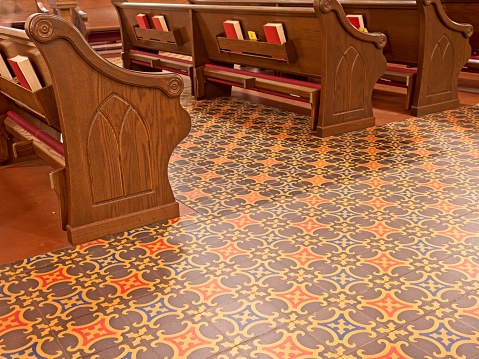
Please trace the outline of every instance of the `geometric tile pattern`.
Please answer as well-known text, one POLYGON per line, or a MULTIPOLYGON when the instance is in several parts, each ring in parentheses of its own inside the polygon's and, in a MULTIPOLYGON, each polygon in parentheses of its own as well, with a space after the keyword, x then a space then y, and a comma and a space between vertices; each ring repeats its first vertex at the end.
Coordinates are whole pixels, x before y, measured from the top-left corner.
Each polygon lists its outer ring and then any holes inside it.
POLYGON ((371 358, 479 358, 479 105, 322 139, 309 132, 307 117, 232 98, 223 98, 187 104, 194 123, 190 134, 175 151, 168 170, 176 198, 194 210, 192 214, 0 267, 0 358, 270 358, 371 358))

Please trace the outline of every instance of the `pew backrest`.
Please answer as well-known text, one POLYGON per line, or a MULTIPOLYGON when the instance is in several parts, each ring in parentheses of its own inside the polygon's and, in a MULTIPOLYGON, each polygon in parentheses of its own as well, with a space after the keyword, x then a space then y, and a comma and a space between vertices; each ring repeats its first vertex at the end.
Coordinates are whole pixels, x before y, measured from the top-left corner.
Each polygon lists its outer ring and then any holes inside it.
POLYGON ((113 6, 109 0, 80 0, 77 7, 73 9, 71 14, 72 22, 89 42, 114 41, 120 41, 120 32, 118 18, 113 6))
POLYGON ((11 17, 12 24, 7 26, 9 26, 20 29, 24 29, 24 24, 27 18, 31 15, 35 13, 42 13, 46 14, 50 12, 50 11, 41 0, 17 0, 12 2, 15 6, 15 10, 11 17))

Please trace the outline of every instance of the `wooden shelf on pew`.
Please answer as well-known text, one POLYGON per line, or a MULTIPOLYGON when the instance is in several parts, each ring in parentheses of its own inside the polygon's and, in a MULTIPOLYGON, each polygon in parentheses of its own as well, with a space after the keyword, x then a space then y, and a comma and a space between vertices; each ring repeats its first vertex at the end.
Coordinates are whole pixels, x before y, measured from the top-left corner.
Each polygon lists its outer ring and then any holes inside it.
POLYGON ((33 92, 23 87, 22 86, 4 78, 0 77, 0 92, 7 97, 11 99, 16 103, 27 110, 31 111, 38 115, 50 126, 54 127, 55 129, 60 130, 60 123, 53 88, 51 85, 45 86, 37 91, 33 92))
POLYGON ((169 31, 162 31, 154 29, 147 29, 141 28, 135 25, 133 28, 138 40, 143 40, 164 42, 178 46, 176 47, 183 45, 183 40, 181 34, 181 30, 177 29, 169 31))
POLYGON ((294 63, 296 60, 296 54, 293 41, 287 41, 282 44, 246 40, 232 39, 221 36, 217 36, 218 45, 221 52, 227 52, 247 56, 263 58, 267 58, 278 61, 282 61, 288 63, 294 63))

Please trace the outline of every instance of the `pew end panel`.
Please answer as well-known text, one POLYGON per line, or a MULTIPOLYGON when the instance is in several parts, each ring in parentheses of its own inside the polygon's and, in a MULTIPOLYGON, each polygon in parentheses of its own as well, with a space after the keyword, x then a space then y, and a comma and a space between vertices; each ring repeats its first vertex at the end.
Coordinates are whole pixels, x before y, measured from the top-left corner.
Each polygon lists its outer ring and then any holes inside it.
POLYGON ((460 105, 457 86, 460 72, 471 56, 471 47, 469 40, 473 33, 473 25, 456 23, 449 19, 442 7, 440 0, 417 0, 420 16, 424 17, 420 30, 420 48, 424 50, 419 53, 417 82, 418 89, 415 93, 411 114, 419 116, 455 108, 460 105))
POLYGON ((386 36, 380 32, 372 33, 363 33, 352 26, 339 2, 334 2, 315 0, 314 6, 318 19, 323 18, 320 22, 323 37, 335 40, 327 42, 321 42, 323 59, 326 63, 321 79, 322 84, 321 101, 325 105, 320 107, 320 116, 324 124, 326 135, 338 133, 338 128, 343 128, 342 132, 357 130, 362 128, 374 126, 375 122, 372 107, 372 94, 374 86, 386 69, 387 63, 382 51, 386 44, 386 36))
POLYGON ((56 185, 65 215, 68 238, 74 245, 107 235, 178 216, 178 204, 174 198, 167 174, 168 162, 172 152, 181 140, 188 134, 191 123, 189 115, 180 105, 179 98, 183 88, 182 79, 177 75, 151 74, 132 72, 112 65, 93 52, 77 30, 64 20, 55 16, 33 15, 26 21, 26 31, 44 58, 51 75, 64 143, 65 168, 52 174, 52 182, 56 185), (78 91, 85 84, 90 87, 78 91))

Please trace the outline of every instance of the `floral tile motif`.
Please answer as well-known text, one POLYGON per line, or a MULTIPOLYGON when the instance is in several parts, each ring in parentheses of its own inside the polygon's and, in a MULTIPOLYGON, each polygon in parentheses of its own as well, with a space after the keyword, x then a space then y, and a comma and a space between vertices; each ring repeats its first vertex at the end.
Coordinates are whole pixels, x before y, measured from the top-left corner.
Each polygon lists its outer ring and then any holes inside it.
POLYGON ((284 358, 478 358, 479 350, 479 105, 321 139, 309 131, 307 117, 231 98, 197 102, 185 97, 183 102, 194 120, 191 134, 174 150, 168 172, 177 200, 193 210, 191 214, 0 267, 0 358, 256 358, 267 359, 284 358))

